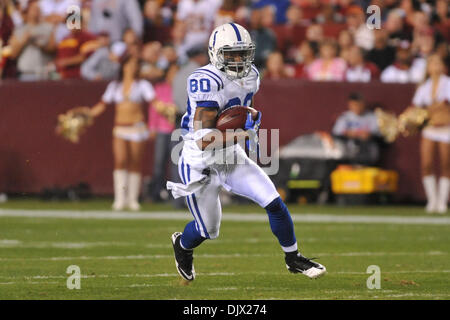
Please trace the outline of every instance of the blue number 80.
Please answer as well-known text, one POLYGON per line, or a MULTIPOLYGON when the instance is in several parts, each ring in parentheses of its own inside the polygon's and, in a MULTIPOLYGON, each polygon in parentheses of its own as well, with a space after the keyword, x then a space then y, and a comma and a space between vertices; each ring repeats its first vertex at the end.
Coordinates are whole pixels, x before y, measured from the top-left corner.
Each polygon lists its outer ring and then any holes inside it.
POLYGON ((191 79, 190 82, 190 91, 193 93, 198 92, 196 91, 200 90, 200 92, 209 92, 211 91, 211 87, 210 80, 208 79, 200 79, 199 81, 196 79, 191 79))

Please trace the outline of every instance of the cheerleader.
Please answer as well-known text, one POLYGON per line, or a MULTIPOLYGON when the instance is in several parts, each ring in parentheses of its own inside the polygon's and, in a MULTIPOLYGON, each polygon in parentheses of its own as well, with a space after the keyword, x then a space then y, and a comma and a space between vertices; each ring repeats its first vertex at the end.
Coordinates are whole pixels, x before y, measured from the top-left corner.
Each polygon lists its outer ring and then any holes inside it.
POLYGON ((113 131, 113 140, 114 170, 113 174, 114 186, 114 198, 113 209, 118 211, 127 208, 134 211, 141 209, 138 200, 140 191, 142 164, 144 152, 149 134, 145 120, 143 105, 146 105, 154 99, 155 95, 152 85, 146 80, 139 79, 140 63, 138 53, 128 53, 122 60, 120 71, 119 79, 108 84, 100 102, 88 111, 93 117, 97 117, 105 111, 108 104, 115 104, 115 125, 113 131))
POLYGON ((447 212, 447 205, 450 188, 450 77, 446 76, 446 68, 441 58, 436 53, 427 59, 427 70, 428 78, 416 91, 413 100, 414 107, 420 107, 429 109, 429 121, 427 126, 422 130, 421 149, 421 167, 424 187, 427 199, 426 211, 429 213, 435 212, 443 214, 447 212), (440 176, 438 180, 434 173, 434 158, 436 149, 438 150, 440 163, 440 176))

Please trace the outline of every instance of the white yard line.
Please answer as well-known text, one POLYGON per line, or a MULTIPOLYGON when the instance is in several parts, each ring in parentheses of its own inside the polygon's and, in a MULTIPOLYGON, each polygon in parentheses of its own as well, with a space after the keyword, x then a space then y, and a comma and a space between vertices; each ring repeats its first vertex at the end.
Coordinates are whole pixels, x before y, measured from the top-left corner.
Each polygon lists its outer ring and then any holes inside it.
MULTIPOLYGON (((189 220, 193 218, 187 213, 177 212, 149 212, 145 213, 100 211, 83 211, 61 210, 30 210, 0 209, 0 217, 18 217, 41 218, 87 219, 116 220, 189 220)), ((372 223, 395 224, 441 225, 450 225, 450 217, 408 216, 385 216, 363 215, 338 215, 305 213, 307 214, 293 214, 292 217, 295 222, 332 223, 372 223)), ((231 213, 226 213, 222 216, 224 221, 255 222, 266 222, 268 219, 265 214, 247 213, 249 214, 231 213)))
POLYGON ((38 241, 25 241, 4 239, 0 239, 0 248, 49 248, 72 249, 81 249, 99 247, 106 247, 111 246, 115 247, 132 246, 136 246, 136 243, 130 242, 105 241, 95 242, 60 242, 38 241))
MULTIPOLYGON (((152 278, 179 277, 179 273, 162 273, 158 274, 124 274, 110 275, 106 274, 92 275, 80 275, 80 278, 84 279, 101 278, 152 278)), ((60 279, 67 279, 68 276, 56 275, 37 275, 35 276, 0 276, 0 279, 14 280, 37 280, 60 279)), ((197 273, 197 276, 215 276, 213 277, 222 276, 235 276, 235 273, 223 272, 213 272, 211 273, 197 273)), ((3 284, 10 284, 10 282, 3 282, 3 284)), ((45 281, 42 283, 50 283, 45 281)), ((258 272, 253 274, 259 274, 258 272)), ((265 274, 264 272, 260 274, 265 274)))
MULTIPOLYGON (((86 275, 79 276, 83 279, 108 278, 156 278, 179 277, 178 273, 161 273, 157 274, 108 274, 86 275)), ((67 279, 67 276, 59 275, 37 275, 33 276, 0 276, 0 279, 9 280, 16 280, 16 282, 0 282, 0 284, 9 284, 18 283, 17 280, 41 280, 60 279, 67 279)), ((417 274, 450 273, 450 270, 431 270, 427 271, 421 270, 411 270, 409 271, 386 271, 382 274, 417 274)), ((236 273, 224 272, 212 272, 210 273, 197 273, 197 276, 206 277, 204 276, 221 277, 236 276, 236 273)), ((284 274, 273 272, 242 272, 238 275, 254 275, 258 276, 271 275, 289 275, 288 273, 284 274)), ((360 272, 346 271, 336 272, 330 271, 330 273, 337 274, 366 275, 366 272, 360 272)), ((252 290, 253 289, 262 289, 259 287, 247 287, 242 289, 252 290)), ((57 282, 52 282, 42 281, 42 283, 59 283, 57 282)), ((222 288, 217 288, 215 289, 219 290, 222 288)), ((34 283, 38 283, 35 281, 31 282, 34 283)), ((386 293, 389 290, 385 290, 386 293)))
MULTIPOLYGON (((45 257, 2 258, 0 258, 0 261, 60 261, 83 260, 139 260, 162 259, 172 259, 174 255, 168 254, 155 254, 153 255, 138 255, 116 256, 80 256, 74 257, 67 256, 45 257)), ((416 256, 435 256, 448 255, 448 252, 436 251, 429 251, 427 252, 351 252, 329 253, 314 253, 318 257, 333 256, 348 257, 371 256, 407 256, 411 255, 416 256)), ((252 254, 232 253, 230 254, 200 254, 196 255, 196 258, 211 258, 215 259, 220 258, 256 258, 275 257, 279 257, 280 253, 266 254, 252 254)))

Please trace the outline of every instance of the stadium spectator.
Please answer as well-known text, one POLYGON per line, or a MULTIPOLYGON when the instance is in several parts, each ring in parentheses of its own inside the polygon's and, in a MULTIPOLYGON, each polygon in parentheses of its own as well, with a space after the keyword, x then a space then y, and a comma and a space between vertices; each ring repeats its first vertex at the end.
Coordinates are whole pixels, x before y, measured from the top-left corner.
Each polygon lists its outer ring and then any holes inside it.
MULTIPOLYGON (((369 0, 362 6, 364 10, 366 10, 368 5, 374 5, 379 7, 379 11, 381 19, 381 23, 383 23, 386 21, 387 15, 390 9, 389 8, 389 2, 392 1, 398 1, 396 0, 369 0)), ((378 30, 380 29, 376 29, 374 30, 378 30)))
POLYGON ((137 0, 92 0, 89 24, 89 30, 91 33, 98 34, 104 32, 108 32, 110 36, 111 42, 120 41, 124 32, 130 28, 134 31, 139 38, 141 38, 143 34, 143 17, 137 0))
POLYGON ((105 44, 101 41, 96 41, 96 36, 89 32, 84 30, 83 28, 79 29, 75 28, 71 30, 70 34, 63 39, 57 46, 57 51, 55 63, 57 69, 62 79, 78 78, 82 77, 80 72, 82 63, 100 46, 105 44))
POLYGON ((143 42, 157 41, 162 42, 166 41, 170 34, 168 27, 172 25, 174 17, 171 9, 159 0, 146 0, 143 8, 144 28, 143 42))
POLYGON ((378 140, 379 136, 379 132, 376 115, 371 111, 366 110, 364 98, 361 94, 353 92, 348 96, 348 110, 338 117, 332 129, 332 134, 337 138, 341 140, 345 143, 345 157, 352 163, 367 165, 372 165, 376 164, 379 158, 379 145, 378 140))
POLYGON ((147 43, 143 46, 141 56, 142 60, 142 64, 140 73, 141 77, 142 77, 150 81, 156 81, 161 79, 164 75, 164 71, 158 64, 161 54, 162 50, 162 46, 160 42, 155 41, 147 43))
POLYGON ((433 10, 431 18, 431 22, 434 24, 450 25, 450 13, 448 0, 436 0, 435 7, 433 10))
POLYGON ((335 41, 331 39, 328 39, 320 44, 319 55, 320 53, 320 58, 316 59, 308 68, 308 78, 315 81, 343 81, 345 78, 345 73, 346 65, 345 61, 337 56, 337 45, 335 41))
POLYGON ((9 54, 7 46, 12 35, 14 30, 14 25, 13 20, 9 12, 7 3, 3 0, 1 0, 0 3, 0 78, 7 78, 15 76, 15 65, 13 61, 8 58, 9 54))
POLYGON ((268 6, 270 5, 266 6, 265 6, 260 9, 261 13, 260 20, 261 18, 261 25, 266 28, 270 28, 274 27, 275 23, 275 16, 276 12, 273 6, 268 6))
POLYGON ((350 49, 354 46, 354 41, 353 36, 346 28, 339 33, 338 40, 339 52, 339 56, 346 61, 348 62, 350 49))
POLYGON ((320 0, 291 0, 291 3, 295 4, 301 7, 303 12, 304 18, 310 20, 308 21, 313 21, 315 17, 319 14, 321 10, 322 4, 320 0))
POLYGON ((316 52, 317 50, 315 44, 312 42, 305 40, 300 44, 296 58, 295 73, 295 78, 301 78, 308 79, 308 69, 314 61, 316 57, 316 52))
POLYGON ((347 68, 345 77, 346 81, 353 82, 370 82, 371 80, 378 79, 380 74, 379 70, 376 65, 370 62, 366 62, 364 59, 364 55, 362 49, 354 45, 349 51, 349 55, 347 63, 347 68))
POLYGON ((317 47, 318 47, 320 43, 324 41, 324 33, 322 25, 318 24, 312 24, 307 28, 306 33, 306 39, 309 41, 314 42, 317 47))
POLYGON ((72 6, 76 6, 80 7, 80 0, 40 0, 40 7, 44 20, 49 23, 54 24, 65 23, 68 12, 67 13, 68 8, 72 6))
POLYGON ((68 13, 69 15, 68 9, 73 6, 80 7, 81 3, 80 0, 40 0, 40 7, 42 14, 44 20, 49 23, 56 26, 55 40, 58 43, 70 33, 69 29, 67 28, 65 24, 68 13))
POLYGON ((284 64, 283 55, 278 51, 271 53, 268 57, 266 63, 266 67, 263 75, 264 79, 269 79, 276 80, 289 78, 293 78, 295 74, 295 69, 284 64))
POLYGON ((161 68, 167 73, 171 67, 177 67, 178 69, 178 59, 176 51, 173 45, 169 44, 167 44, 162 48, 160 57, 157 64, 161 68))
POLYGON ((321 11, 315 18, 316 23, 325 24, 342 23, 344 20, 344 18, 339 12, 335 11, 334 6, 330 3, 323 3, 321 7, 321 11))
POLYGON ((29 2, 25 1, 19 1, 3 0, 4 4, 6 5, 7 11, 13 23, 14 27, 19 27, 23 25, 24 23, 24 19, 23 12, 26 8, 29 2))
POLYGON ((412 27, 414 25, 415 15, 415 14, 421 10, 421 5, 419 0, 401 0, 399 7, 402 12, 402 14, 404 18, 405 23, 408 27, 412 27))
POLYGON ((286 18, 287 20, 285 25, 289 27, 308 26, 309 22, 303 18, 303 16, 302 9, 297 5, 291 4, 293 5, 290 5, 286 12, 286 18))
POLYGON ((412 63, 413 59, 411 52, 411 46, 409 42, 405 40, 401 42, 398 46, 396 50, 396 59, 394 63, 383 70, 379 79, 383 82, 392 82, 405 83, 412 82, 416 83, 421 81, 423 75, 414 68, 412 63))
POLYGON ((136 33, 132 28, 129 28, 125 30, 122 37, 122 42, 126 44, 127 47, 130 47, 135 46, 141 43, 140 39, 136 33))
POLYGON ((340 30, 338 37, 338 44, 340 49, 348 49, 354 46, 354 40, 353 36, 349 30, 345 29, 341 31, 340 30))
POLYGON ((162 81, 156 82, 154 86, 155 92, 155 98, 149 106, 149 119, 148 123, 150 132, 150 139, 154 141, 153 160, 153 174, 149 189, 149 195, 152 202, 158 202, 163 200, 162 193, 165 189, 166 172, 170 157, 171 145, 171 132, 175 129, 176 113, 177 108, 173 100, 172 83, 177 70, 176 68, 171 68, 167 73, 165 77, 162 81))
POLYGON ((143 156, 149 134, 145 119, 144 113, 142 108, 144 103, 148 104, 154 99, 155 93, 151 83, 145 80, 139 79, 139 48, 127 48, 129 50, 121 60, 121 65, 118 80, 109 83, 104 94, 100 102, 88 111, 92 116, 97 117, 103 113, 108 105, 115 104, 115 125, 113 131, 113 144, 114 166, 113 178, 114 182, 114 197, 113 210, 122 210, 127 207, 135 211, 140 209, 139 200, 143 156))
POLYGON ((415 38, 415 46, 414 57, 411 68, 415 78, 420 79, 419 81, 423 81, 426 76, 426 66, 427 62, 426 61, 429 56, 434 53, 435 45, 435 39, 431 33, 425 34, 419 36, 415 38))
POLYGON ((214 23, 214 27, 216 27, 226 23, 232 22, 236 21, 239 16, 239 20, 246 19, 247 13, 244 13, 244 16, 242 16, 243 12, 239 10, 245 2, 242 0, 223 0, 221 6, 216 15, 214 23))
POLYGON ((276 38, 275 34, 271 29, 272 24, 273 20, 273 11, 272 7, 268 6, 262 9, 256 9, 252 11, 251 16, 251 29, 250 34, 253 41, 256 45, 255 58, 254 63, 257 68, 264 68, 266 60, 270 53, 276 50, 277 46, 276 38))
POLYGON ((388 44, 388 35, 385 29, 379 29, 374 32, 375 39, 374 44, 374 48, 368 52, 367 57, 368 61, 370 61, 377 65, 378 69, 382 71, 383 70, 394 62, 396 53, 396 48, 388 44))
POLYGON ((288 0, 257 0, 255 4, 254 2, 253 8, 258 9, 270 7, 274 14, 274 23, 277 24, 285 24, 287 19, 286 18, 286 12, 288 8, 290 5, 290 1, 288 0))
POLYGON ((365 15, 363 10, 358 6, 354 5, 349 7, 346 11, 346 20, 348 29, 353 36, 355 44, 360 47, 366 50, 372 50, 374 43, 374 35, 372 29, 367 28, 365 21, 365 15))
MULTIPOLYGON (((339 47, 338 56, 348 62, 351 46, 355 44, 368 52, 367 59, 383 70, 393 63, 395 47, 402 41, 407 40, 412 43, 412 56, 416 55, 420 50, 421 37, 433 32, 435 46, 443 53, 447 51, 442 44, 445 24, 449 16, 448 1, 444 0, 429 1, 415 0, 365 0, 361 1, 345 0, 281 0, 125 0, 29 0, 39 2, 43 18, 57 26, 53 36, 57 44, 70 32, 63 23, 69 5, 82 5, 83 21, 94 34, 109 33, 111 43, 126 39, 125 42, 134 44, 144 39, 143 43, 159 41, 165 49, 170 44, 175 49, 179 65, 188 61, 186 53, 190 47, 195 47, 197 43, 203 45, 207 44, 209 32, 215 25, 234 21, 249 28, 257 45, 255 59, 256 67, 264 69, 268 54, 278 50, 282 52, 287 63, 295 63, 298 45, 298 41, 303 39, 304 27, 306 27, 305 39, 318 45, 324 41, 324 34, 330 35, 341 29, 329 29, 325 24, 346 23, 346 28, 339 32, 338 39, 339 47), (364 11, 369 4, 381 6, 383 26, 381 30, 371 30, 366 27, 364 11), (278 24, 283 24, 285 28, 278 28, 278 24), (439 22, 444 25, 435 26, 439 22), (276 35, 280 36, 278 43, 276 35)), ((1 0, 5 3, 9 3, 8 16, 17 29, 24 23, 22 17, 14 8, 20 8, 27 0, 10 2, 1 0)), ((3 61, 9 71, 4 74, 14 75, 12 59, 3 61)), ((158 64, 162 69, 166 68, 165 54, 161 54, 158 64)), ((412 63, 419 65, 424 69, 424 58, 422 55, 412 63)), ((1 19, 0 28, 5 29, 4 23, 1 19)), ((45 67, 44 74, 50 72, 45 67)))
POLYGON ((52 60, 52 56, 56 47, 54 34, 56 29, 50 24, 45 22, 41 22, 41 14, 38 1, 30 0, 27 5, 23 10, 24 19, 24 23, 21 27, 16 27, 10 41, 11 50, 9 58, 17 60, 17 67, 19 74, 19 79, 25 81, 31 81, 45 79, 48 75, 48 65, 52 60))
POLYGON ((239 24, 246 27, 246 28, 249 27, 251 14, 251 10, 249 6, 246 5, 246 0, 242 0, 239 7, 235 10, 234 21, 239 24))
POLYGON ((447 75, 450 75, 450 49, 447 43, 448 42, 440 42, 442 43, 438 44, 435 50, 435 53, 439 55, 444 63, 444 64, 446 67, 447 71, 447 75))
POLYGON ((112 80, 118 77, 120 64, 119 63, 120 58, 126 50, 126 46, 123 42, 118 42, 111 46, 108 33, 98 36, 98 40, 100 47, 93 54, 82 63, 81 68, 81 77, 88 80, 112 80))
POLYGON ((430 213, 437 212, 442 214, 447 211, 447 205, 450 188, 450 107, 449 103, 450 99, 450 78, 445 75, 445 66, 440 56, 436 54, 429 56, 427 63, 427 68, 428 78, 423 84, 418 87, 412 101, 414 107, 428 108, 430 115, 430 119, 427 126, 422 130, 421 151, 421 160, 423 183, 428 202, 425 210, 430 213), (436 178, 434 165, 436 149, 439 150, 441 176, 438 182, 436 178))
POLYGON ((432 35, 434 39, 434 43, 438 44, 445 40, 440 32, 436 29, 430 25, 428 15, 423 12, 416 12, 414 15, 414 22, 412 34, 413 39, 412 43, 413 51, 418 47, 418 43, 423 36, 427 36, 432 35))
POLYGON ((406 30, 403 20, 402 13, 399 9, 394 9, 388 12, 386 21, 383 26, 386 31, 388 35, 388 39, 389 39, 388 43, 393 46, 397 46, 399 42, 405 40, 412 41, 412 36, 410 30, 406 30))
POLYGON ((179 31, 182 38, 177 51, 182 61, 186 61, 187 58, 186 53, 189 49, 199 45, 206 45, 209 39, 210 33, 214 26, 214 21, 217 13, 222 3, 222 0, 180 0, 178 4, 176 19, 176 26, 181 29, 179 31))
POLYGON ((0 47, 5 46, 7 45, 10 38, 13 32, 14 26, 13 20, 12 19, 8 11, 8 8, 5 1, 1 0, 0 1, 0 39, 1 43, 0 47))

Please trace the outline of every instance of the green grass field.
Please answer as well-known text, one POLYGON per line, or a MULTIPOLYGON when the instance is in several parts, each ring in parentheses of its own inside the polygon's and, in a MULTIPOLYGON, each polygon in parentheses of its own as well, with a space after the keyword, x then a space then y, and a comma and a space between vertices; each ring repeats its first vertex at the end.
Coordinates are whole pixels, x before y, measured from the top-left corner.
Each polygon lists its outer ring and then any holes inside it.
POLYGON ((311 280, 302 275, 293 275, 286 270, 283 255, 267 221, 243 221, 227 219, 237 213, 253 217, 265 217, 265 212, 255 205, 225 207, 220 239, 206 242, 195 251, 196 280, 188 285, 180 280, 175 268, 170 240, 170 235, 175 231, 182 231, 185 224, 190 218, 190 214, 175 213, 170 206, 145 204, 142 213, 115 219, 109 213, 110 201, 99 200, 76 203, 13 200, 0 205, 0 300, 7 299, 407 299, 450 299, 450 216, 427 216, 421 207, 378 207, 290 206, 291 213, 299 219, 294 219, 297 236, 303 255, 316 258, 327 267, 328 273, 323 279, 311 280), (78 265, 82 273, 80 290, 69 290, 66 285, 67 277, 66 270, 69 265, 78 265), (369 275, 366 271, 371 264, 381 268, 381 289, 367 289, 366 282, 369 275), (386 220, 375 223, 338 221, 341 218, 361 216, 386 218, 386 220), (335 217, 337 221, 306 222, 298 220, 306 215, 335 217), (68 213, 44 217, 39 213, 43 210, 58 213, 63 210, 81 214, 75 218, 67 218, 68 213), (405 223, 391 223, 389 219, 397 216, 405 218, 405 223), (91 218, 90 213, 100 211, 110 216, 91 218), (427 220, 411 223, 408 219, 423 218, 427 220), (24 211, 31 215, 23 216, 24 211))

